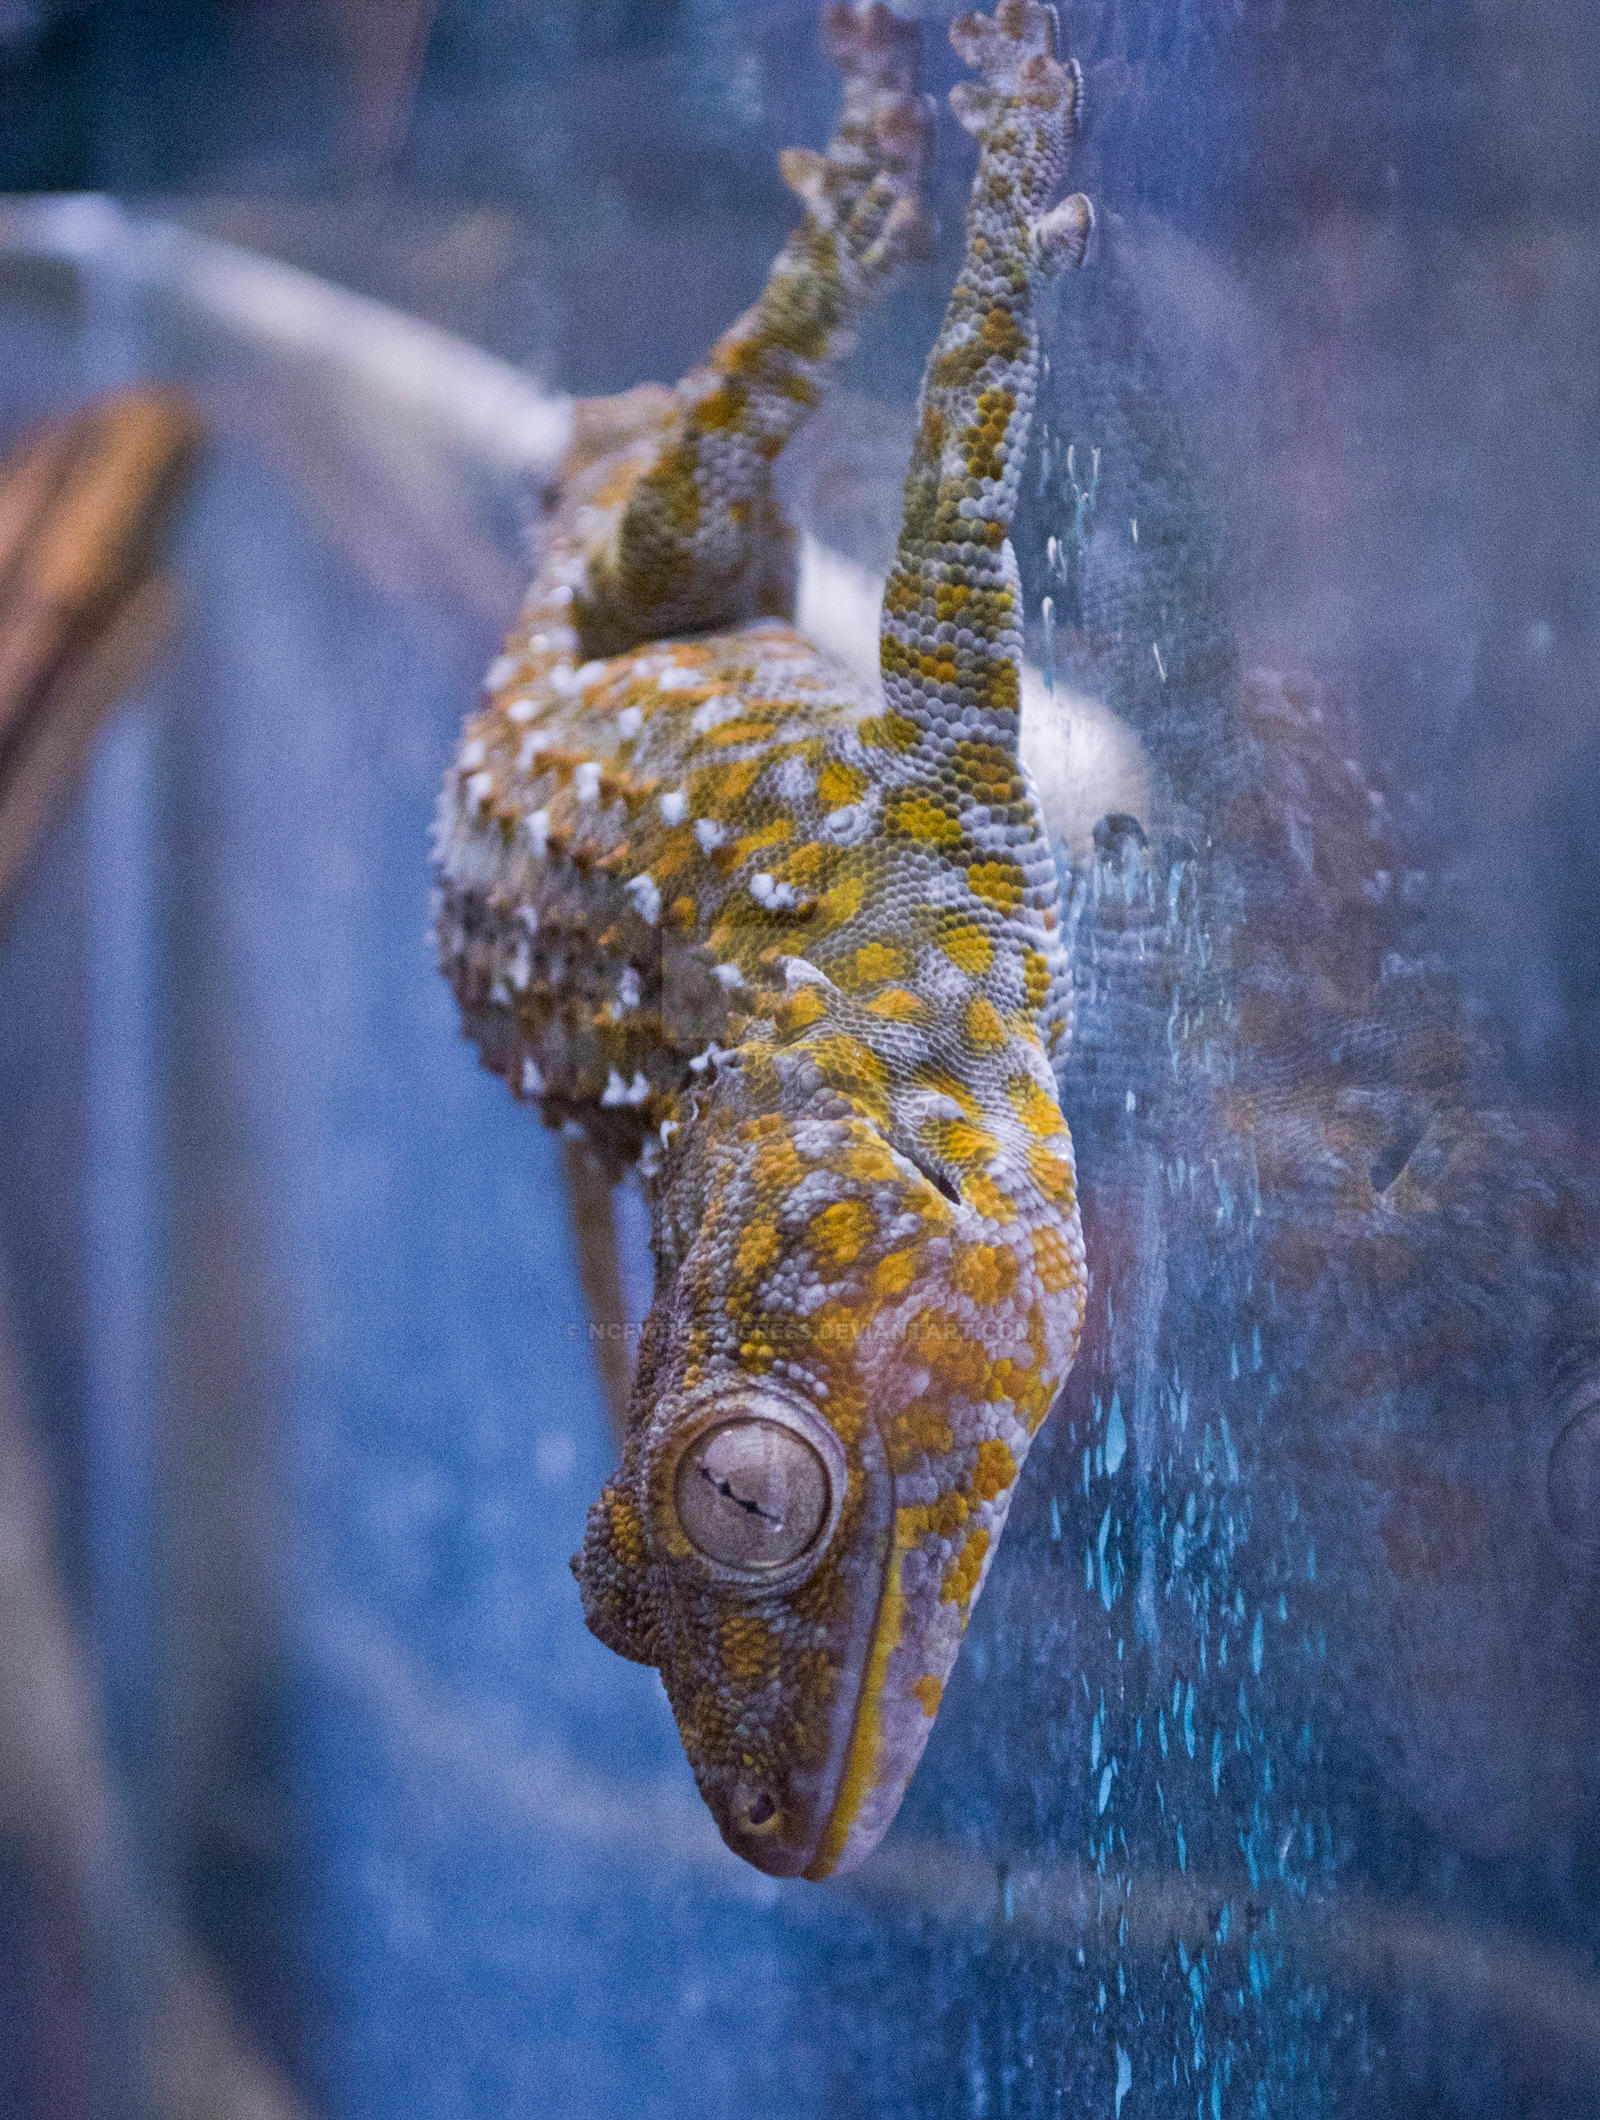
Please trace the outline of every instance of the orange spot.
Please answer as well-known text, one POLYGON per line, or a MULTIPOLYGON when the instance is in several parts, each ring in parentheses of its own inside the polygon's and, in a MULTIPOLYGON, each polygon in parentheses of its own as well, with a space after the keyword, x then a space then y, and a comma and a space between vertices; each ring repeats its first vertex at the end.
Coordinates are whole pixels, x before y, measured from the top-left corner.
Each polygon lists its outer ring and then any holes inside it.
POLYGON ((1014 1201, 986 1174, 980 1172, 968 1178, 963 1187, 963 1197, 980 1214, 991 1221, 1008 1223, 1016 1219, 1017 1213, 1014 1201))
POLYGON ((969 1165, 985 1163, 996 1154, 997 1144, 993 1135, 983 1128, 965 1120, 931 1120, 920 1129, 921 1138, 934 1153, 958 1169, 969 1165))
POLYGON ((967 871, 968 886, 975 894, 1008 914, 1021 906, 1026 880, 1021 869, 1016 863, 1006 860, 993 860, 972 864, 967 871))
POLYGON ((915 747, 920 733, 915 722, 891 710, 881 716, 867 718, 858 725, 857 733, 863 745, 872 748, 885 748, 904 753, 915 747))
POLYGON ((943 1495, 934 1503, 906 1505, 898 1508, 896 1518, 897 1544, 907 1545, 918 1544, 930 1537, 949 1539, 961 1528, 971 1511, 963 1495, 951 1491, 943 1495))
POLYGON ((753 1280, 776 1260, 781 1250, 781 1240, 774 1223, 759 1221, 747 1225, 741 1234, 736 1255, 736 1273, 741 1280, 753 1280))
POLYGON ((830 1084, 858 1100, 872 1117, 881 1120, 887 1117, 888 1103, 886 1089, 888 1070, 885 1062, 859 1039, 841 1033, 816 1037, 808 1048, 830 1084))
POLYGON ((779 1648, 777 1636, 763 1619, 751 1613, 734 1613, 723 1620, 719 1632, 722 1662, 729 1675, 738 1683, 748 1685, 757 1683, 777 1668, 779 1648))
POLYGON ((756 831, 744 836, 737 842, 735 858, 741 861, 766 848, 781 844, 793 835, 794 823, 788 818, 776 818, 756 831))
POLYGON ((817 776, 817 800, 825 812, 852 805, 869 786, 868 776, 858 768, 831 758, 822 767, 817 776))
POLYGON ((937 937, 939 946, 957 967, 972 976, 981 977, 987 974, 992 964, 994 952, 993 942, 985 930, 973 922, 958 920, 946 926, 937 937))
POLYGON ((968 1004, 965 1014, 966 1035, 973 1047, 980 1052, 995 1051, 1006 1043, 1005 1027, 999 1013, 988 999, 982 996, 974 996, 968 1004))
POLYGON ((889 1254, 880 1260, 875 1270, 873 1280, 873 1294, 881 1298, 899 1297, 910 1286, 916 1271, 916 1255, 910 1251, 900 1251, 889 1254))
POLYGON ((976 1499, 985 1502, 991 1501, 1012 1485, 1017 1475, 1018 1467, 1009 1446, 1000 1438, 986 1438, 979 1446, 971 1490, 976 1499))
POLYGON ((988 1400, 991 1366, 987 1349, 964 1331, 959 1320, 947 1313, 931 1310, 920 1313, 908 1331, 908 1338, 935 1383, 945 1391, 980 1403, 988 1400))
POLYGON ((808 842, 793 850, 775 872, 783 880, 798 884, 815 884, 831 869, 836 857, 836 850, 816 842, 808 842))
POLYGON ((690 785, 692 806, 696 813, 723 819, 731 818, 745 803, 755 781, 768 761, 763 755, 752 758, 730 762, 694 775, 690 785))
POLYGON ((819 901, 818 914, 824 927, 842 926, 859 911, 865 894, 866 880, 861 874, 844 876, 826 892, 819 901))
POLYGON ((960 1553, 946 1570, 940 1589, 940 1600, 967 1605, 975 1592, 989 1543, 989 1532, 985 1527, 977 1525, 969 1535, 960 1553))
POLYGON ((645 1563, 645 1548, 641 1522, 634 1503, 609 1485, 606 1490, 611 1546, 617 1557, 630 1571, 642 1571, 645 1563))
POLYGON ((907 989, 898 987, 886 990, 864 1005, 867 1011, 885 1020, 900 1022, 921 1021, 927 1014, 926 1005, 907 989))
POLYGON ((885 822, 888 829, 921 843, 944 846, 959 845, 963 835, 959 822, 942 807, 921 793, 907 792, 892 797, 885 805, 885 822))
POLYGON ((939 1409, 919 1399, 905 1409, 892 1423, 886 1441, 891 1466, 896 1471, 907 1471, 925 1458, 936 1458, 946 1455, 953 1447, 954 1437, 949 1423, 939 1409))
POLYGON ((1005 1246, 973 1245, 962 1247, 953 1264, 952 1277, 957 1288, 981 1307, 987 1307, 1008 1298, 1015 1286, 1019 1266, 1015 1254, 1005 1246))
POLYGON ((1060 1293, 1076 1285, 1079 1279, 1079 1268, 1059 1230, 1046 1226, 1035 1230, 1032 1239, 1035 1268, 1041 1287, 1049 1294, 1060 1293))
POLYGON ((1075 1181, 1073 1167, 1069 1160, 1042 1147, 1031 1147, 1027 1153, 1028 1168, 1038 1188, 1049 1197, 1070 1206, 1075 1199, 1075 1181))
POLYGON ((942 1696, 942 1684, 930 1674, 926 1674, 915 1681, 909 1689, 910 1695, 917 1700, 925 1715, 931 1719, 937 1712, 942 1696))
POLYGON ((718 747, 730 747, 738 744, 763 742, 770 736, 775 715, 759 719, 752 718, 724 723, 712 730, 709 736, 710 743, 718 747))
POLYGON ((1064 1130, 1065 1123, 1056 1100, 1033 1077, 1018 1077, 1007 1084, 1007 1094, 1023 1125, 1028 1131, 1043 1139, 1051 1138, 1064 1130))
POLYGON ((907 969, 906 953, 898 947, 872 941, 857 950, 849 977, 852 985, 863 985, 880 980, 901 977, 907 969))
POLYGON ((805 984, 791 997, 779 1004, 774 1013, 777 1027, 781 1034, 787 1037, 795 1035, 816 1022, 827 1013, 827 1002, 821 989, 814 983, 805 984))
POLYGON ((969 1087, 950 1071, 925 1062, 916 1069, 915 1078, 920 1085, 947 1097, 956 1104, 966 1117, 975 1121, 980 1117, 980 1105, 969 1087))
POLYGON ((874 1224, 870 1208, 861 1200, 848 1200, 832 1204, 811 1219, 807 1229, 808 1238, 816 1251, 836 1265, 847 1266, 854 1262, 872 1234, 874 1224))

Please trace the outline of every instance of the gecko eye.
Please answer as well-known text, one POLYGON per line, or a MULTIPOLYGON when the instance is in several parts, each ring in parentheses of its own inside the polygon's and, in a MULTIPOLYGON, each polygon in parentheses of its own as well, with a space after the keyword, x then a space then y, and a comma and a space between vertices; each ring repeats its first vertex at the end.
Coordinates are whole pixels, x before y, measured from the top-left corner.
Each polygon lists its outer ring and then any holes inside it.
POLYGON ((679 1461, 675 1481, 675 1508, 684 1533, 707 1559, 724 1566, 754 1572, 783 1566, 799 1558, 814 1541, 830 1513, 829 1473, 819 1453, 790 1427, 762 1418, 739 1418, 714 1427, 697 1437, 679 1461))

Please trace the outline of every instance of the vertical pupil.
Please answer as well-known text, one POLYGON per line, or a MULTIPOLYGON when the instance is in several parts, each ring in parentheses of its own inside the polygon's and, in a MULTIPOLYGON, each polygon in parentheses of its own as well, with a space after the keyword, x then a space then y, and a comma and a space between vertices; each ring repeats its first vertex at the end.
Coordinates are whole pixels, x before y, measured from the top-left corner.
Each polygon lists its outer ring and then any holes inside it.
POLYGON ((781 1566, 803 1554, 812 1544, 826 1519, 830 1497, 827 1471, 815 1448, 785 1424, 756 1416, 724 1422, 696 1439, 681 1459, 675 1481, 675 1501, 681 1528, 705 1557, 724 1565, 753 1570, 781 1566))

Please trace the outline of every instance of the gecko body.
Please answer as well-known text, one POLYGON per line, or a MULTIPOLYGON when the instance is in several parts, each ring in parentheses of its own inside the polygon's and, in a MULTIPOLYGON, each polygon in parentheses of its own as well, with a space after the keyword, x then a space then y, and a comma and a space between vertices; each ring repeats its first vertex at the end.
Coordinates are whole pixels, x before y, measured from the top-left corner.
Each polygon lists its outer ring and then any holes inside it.
POLYGON ((1055 203, 1082 91, 1077 69, 1056 59, 1054 14, 1025 0, 951 29, 977 78, 952 99, 980 148, 962 268, 924 383, 897 561, 884 596, 878 694, 793 629, 793 544, 771 491, 771 463, 815 400, 854 319, 914 240, 928 110, 915 90, 913 33, 880 6, 833 6, 823 24, 846 83, 839 127, 824 156, 789 151, 783 166, 806 211, 758 302, 677 391, 643 390, 587 416, 558 487, 546 561, 444 785, 438 841, 438 948, 484 1061, 617 1170, 638 1158, 650 1192, 656 1293, 643 1335, 622 1462, 593 1507, 576 1569, 591 1630, 620 1653, 659 1667, 699 1786, 731 1847, 766 1871, 818 1878, 862 1860, 887 1828, 923 1748, 1028 1448, 1071 1365, 1082 1317, 1084 1273, 1072 1149, 1056 1092, 1070 997, 1052 852, 1018 753, 1022 598, 1008 540, 1039 359, 1034 290, 1060 262, 1081 262, 1092 217, 1081 197, 1055 203))

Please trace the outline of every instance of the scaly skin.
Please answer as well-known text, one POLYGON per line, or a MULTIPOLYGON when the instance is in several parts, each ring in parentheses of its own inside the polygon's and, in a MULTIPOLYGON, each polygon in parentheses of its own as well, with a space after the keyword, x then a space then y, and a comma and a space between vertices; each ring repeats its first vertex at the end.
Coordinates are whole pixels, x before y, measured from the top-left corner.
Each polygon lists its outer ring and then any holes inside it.
MULTIPOLYGON (((897 564, 884 600, 880 699, 785 624, 789 541, 770 491, 770 463, 809 405, 852 317, 912 237, 925 115, 911 88, 909 33, 881 8, 831 8, 824 21, 848 82, 840 134, 825 157, 785 157, 808 212, 757 305, 678 392, 636 394, 580 432, 543 570, 444 788, 439 837, 440 955, 487 1063, 617 1168, 638 1156, 650 1187, 656 1275, 621 1466, 593 1508, 577 1572, 591 1629, 620 1653, 659 1666, 698 1783, 729 1845, 765 1871, 818 1878, 860 1862, 888 1827, 924 1745, 1028 1447, 1071 1367, 1085 1281, 1072 1152, 1051 1067, 1064 1056, 1067 988, 1053 859, 1017 751, 1022 608, 1007 536, 1034 393, 1036 284, 1061 260, 1080 261, 1091 217, 1081 198, 1052 209, 1077 113, 1079 75, 1054 59, 1054 16, 1028 0, 952 29, 981 81, 957 93, 957 112, 981 140, 964 265, 929 366, 897 564), (686 1453, 760 1419, 826 1475, 824 1519, 804 1550, 760 1570, 709 1557, 679 1517, 686 1453)), ((720 1507, 781 1526, 786 1503, 719 1480, 720 1507)))

